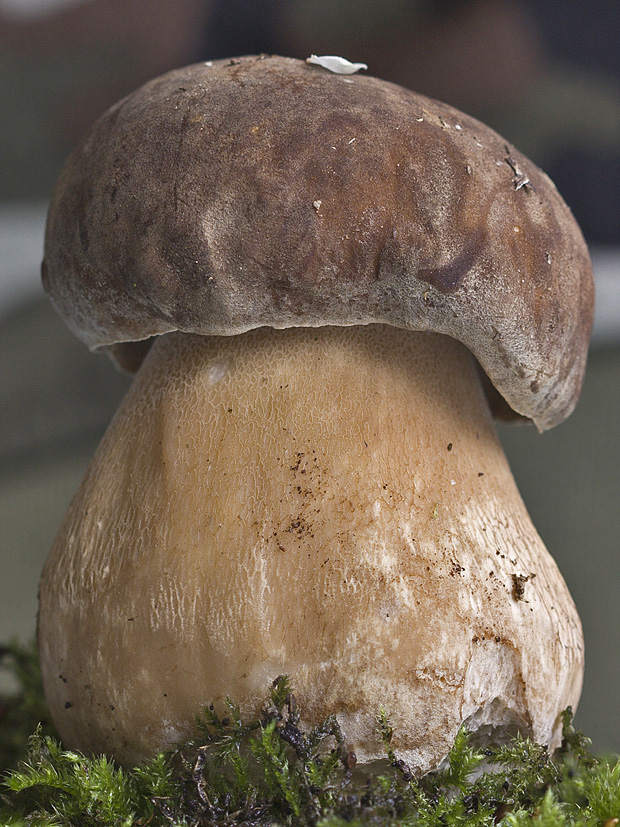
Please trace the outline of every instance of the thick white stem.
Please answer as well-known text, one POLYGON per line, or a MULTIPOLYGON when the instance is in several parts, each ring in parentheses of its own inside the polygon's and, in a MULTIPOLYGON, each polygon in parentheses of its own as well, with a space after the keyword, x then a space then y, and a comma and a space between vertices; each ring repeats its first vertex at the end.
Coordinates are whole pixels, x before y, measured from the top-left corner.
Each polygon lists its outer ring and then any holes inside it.
POLYGON ((557 742, 560 711, 578 701, 584 659, 580 622, 564 582, 528 518, 497 439, 471 355, 460 344, 437 335, 410 333, 379 326, 255 331, 238 337, 206 338, 173 333, 156 341, 101 445, 70 508, 42 578, 39 638, 46 693, 57 725, 68 746, 113 753, 123 762, 132 762, 189 736, 200 705, 229 696, 254 713, 275 676, 288 673, 310 724, 336 711, 359 758, 376 756, 375 716, 384 704, 395 725, 395 747, 417 770, 428 771, 443 758, 463 720, 473 728, 520 728, 549 743, 557 742))

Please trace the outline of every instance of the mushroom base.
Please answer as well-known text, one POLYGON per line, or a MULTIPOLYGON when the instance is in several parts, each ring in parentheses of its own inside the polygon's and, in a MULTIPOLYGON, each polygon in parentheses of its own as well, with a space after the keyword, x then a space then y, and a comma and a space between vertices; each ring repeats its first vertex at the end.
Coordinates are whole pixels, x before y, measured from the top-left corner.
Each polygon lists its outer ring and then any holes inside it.
POLYGON ((130 765, 193 735, 195 716, 204 704, 232 697, 246 714, 256 714, 273 678, 288 673, 308 724, 313 725, 335 712, 359 760, 381 757, 375 718, 383 705, 394 723, 394 749, 420 774, 442 762, 462 722, 482 732, 518 729, 554 747, 559 741, 561 710, 579 701, 584 647, 579 619, 561 575, 530 522, 496 436, 473 358, 461 344, 443 337, 375 325, 364 327, 275 330, 259 329, 234 338, 170 334, 156 340, 100 446, 69 509, 43 573, 40 592, 39 642, 46 697, 66 746, 110 754, 130 765))

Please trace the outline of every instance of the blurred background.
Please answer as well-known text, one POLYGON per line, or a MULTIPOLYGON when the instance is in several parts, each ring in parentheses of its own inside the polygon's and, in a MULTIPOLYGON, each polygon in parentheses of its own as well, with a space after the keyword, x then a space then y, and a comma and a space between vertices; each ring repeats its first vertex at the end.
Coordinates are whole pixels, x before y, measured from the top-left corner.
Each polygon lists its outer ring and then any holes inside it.
POLYGON ((179 0, 0 0, 0 453, 0 642, 14 636, 27 639, 34 635, 38 575, 63 514, 100 437, 129 383, 104 357, 91 355, 69 334, 42 295, 38 278, 47 200, 65 157, 92 121, 113 102, 154 75, 193 61, 260 52, 277 53, 304 58, 311 54, 336 54, 367 63, 371 73, 455 105, 490 124, 550 173, 581 225, 592 250, 597 286, 597 314, 588 372, 581 400, 570 420, 542 437, 532 427, 500 426, 500 434, 531 516, 563 572, 580 611, 586 636, 586 682, 576 724, 594 739, 596 749, 620 751, 620 279, 620 4, 615 0, 565 0, 561 5, 540 0, 179 0))

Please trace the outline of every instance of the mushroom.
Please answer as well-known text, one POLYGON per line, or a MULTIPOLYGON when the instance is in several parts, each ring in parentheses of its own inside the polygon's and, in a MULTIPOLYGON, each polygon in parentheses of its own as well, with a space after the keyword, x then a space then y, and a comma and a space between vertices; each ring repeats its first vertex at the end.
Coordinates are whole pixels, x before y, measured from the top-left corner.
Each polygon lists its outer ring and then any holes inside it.
POLYGON ((526 513, 495 432, 490 409, 532 421, 543 431, 569 415, 580 391, 592 316, 592 276, 585 243, 569 210, 547 177, 488 127, 450 107, 371 77, 337 75, 299 61, 277 57, 252 57, 189 66, 148 83, 104 114, 69 160, 51 200, 42 280, 58 311, 89 348, 105 350, 122 369, 138 372, 69 509, 42 575, 38 636, 46 697, 64 743, 133 764, 192 735, 202 705, 232 697, 247 714, 256 712, 272 679, 288 673, 309 725, 335 712, 360 760, 377 758, 376 717, 382 704, 392 717, 395 749, 419 774, 438 767, 462 723, 485 739, 520 731, 554 747, 560 741, 560 711, 579 701, 584 645, 579 618, 564 581, 526 513))

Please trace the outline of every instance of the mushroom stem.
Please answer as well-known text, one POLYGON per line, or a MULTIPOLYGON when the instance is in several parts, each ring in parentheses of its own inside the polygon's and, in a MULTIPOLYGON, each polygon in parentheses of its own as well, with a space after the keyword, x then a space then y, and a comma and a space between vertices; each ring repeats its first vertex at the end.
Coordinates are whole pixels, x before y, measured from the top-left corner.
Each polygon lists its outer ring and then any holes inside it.
POLYGON ((396 732, 394 746, 419 772, 430 770, 446 755, 459 726, 517 728, 553 745, 559 737, 559 712, 579 699, 584 652, 578 616, 561 576, 526 514, 497 438, 472 355, 460 343, 442 336, 373 325, 365 327, 274 330, 264 328, 231 338, 173 334, 157 338, 99 448, 64 521, 43 574, 40 595, 39 639, 46 692, 55 722, 67 746, 112 753, 124 763, 135 762, 190 735, 202 704, 231 696, 245 712, 255 711, 272 679, 288 673, 310 724, 336 711, 359 758, 376 757, 375 719, 381 704, 390 712, 396 732))

